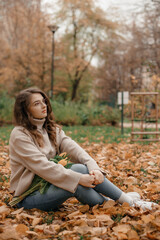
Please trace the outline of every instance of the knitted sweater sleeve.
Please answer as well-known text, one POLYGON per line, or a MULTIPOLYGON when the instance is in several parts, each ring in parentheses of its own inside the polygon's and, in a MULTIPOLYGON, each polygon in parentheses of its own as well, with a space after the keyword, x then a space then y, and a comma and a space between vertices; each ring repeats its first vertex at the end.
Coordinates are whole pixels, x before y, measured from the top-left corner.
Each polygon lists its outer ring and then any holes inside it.
POLYGON ((82 148, 73 140, 65 134, 63 130, 58 130, 57 133, 57 139, 59 146, 60 152, 67 152, 72 161, 72 162, 85 164, 88 168, 90 173, 91 170, 101 170, 94 159, 82 148))
POLYGON ((11 175, 11 187, 13 184, 14 188, 20 188, 17 190, 17 194, 20 194, 25 191, 25 186, 30 180, 31 172, 38 175, 47 181, 56 186, 62 188, 71 192, 75 192, 82 174, 73 171, 69 169, 64 168, 62 165, 54 163, 55 162, 48 161, 47 157, 43 154, 40 151, 35 144, 31 137, 21 130, 20 129, 12 132, 10 140, 10 150, 11 170, 12 174, 11 175))

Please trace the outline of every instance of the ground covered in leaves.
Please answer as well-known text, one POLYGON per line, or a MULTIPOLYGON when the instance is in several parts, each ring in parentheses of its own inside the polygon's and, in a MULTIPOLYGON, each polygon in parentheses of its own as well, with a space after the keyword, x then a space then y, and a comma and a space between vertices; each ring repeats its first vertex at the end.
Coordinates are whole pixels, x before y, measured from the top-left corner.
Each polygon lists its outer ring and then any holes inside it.
MULTIPOLYGON (((0 240, 13 239, 21 239, 25 240, 32 239, 56 239, 77 240, 90 239, 95 240, 102 239, 107 240, 128 239, 133 240, 144 239, 160 239, 160 204, 151 210, 144 211, 140 208, 134 208, 125 203, 122 206, 111 200, 100 206, 95 206, 91 208, 87 205, 81 205, 74 197, 65 202, 59 210, 55 212, 44 212, 36 209, 30 210, 18 209, 9 207, 8 203, 12 197, 9 192, 9 182, 10 170, 8 152, 8 146, 2 143, 0 147, 0 181, 1 185, 0 190, 0 240)), ((159 203, 160 199, 160 143, 153 143, 149 145, 122 143, 117 144, 95 143, 90 144, 86 143, 80 144, 98 163, 106 172, 108 178, 125 192, 131 191, 135 191, 139 193, 143 199, 159 203)))

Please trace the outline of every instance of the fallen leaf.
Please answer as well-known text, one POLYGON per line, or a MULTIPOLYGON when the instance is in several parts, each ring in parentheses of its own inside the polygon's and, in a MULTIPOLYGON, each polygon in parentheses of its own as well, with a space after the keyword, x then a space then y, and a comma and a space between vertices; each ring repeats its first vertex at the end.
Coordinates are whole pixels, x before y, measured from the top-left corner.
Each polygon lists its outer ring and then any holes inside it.
POLYGON ((139 236, 138 236, 137 232, 131 229, 127 234, 128 236, 128 240, 139 240, 139 236))
POLYGON ((89 205, 83 205, 85 206, 80 206, 79 211, 82 213, 84 213, 88 211, 89 209, 89 205))
POLYGON ((37 235, 39 234, 33 231, 27 231, 25 232, 29 235, 39 236, 37 235))
POLYGON ((12 215, 20 214, 23 210, 25 208, 23 207, 19 209, 18 209, 15 211, 11 212, 12 215))
POLYGON ((128 239, 128 236, 124 233, 117 233, 118 240, 128 239))
POLYGON ((106 233, 107 232, 107 228, 105 227, 92 227, 94 228, 87 226, 81 226, 83 227, 79 226, 81 227, 74 227, 74 231, 80 233, 82 235, 89 233, 90 233, 90 234, 95 236, 96 235, 102 235, 106 233))
POLYGON ((104 203, 106 204, 103 205, 103 209, 107 209, 112 207, 117 203, 115 201, 111 200, 108 201, 104 203))
POLYGON ((35 226, 40 223, 43 219, 41 218, 34 218, 32 222, 32 226, 35 226))
POLYGON ((22 224, 18 224, 15 229, 18 234, 23 235, 27 235, 26 231, 30 230, 29 229, 26 225, 22 224))
POLYGON ((79 210, 77 211, 76 211, 68 215, 67 217, 70 219, 74 218, 76 216, 82 215, 82 214, 79 210))
POLYGON ((3 215, 1 214, 6 214, 10 213, 10 211, 9 207, 5 206, 7 205, 2 205, 0 208, 0 214, 3 215))
POLYGON ((4 232, 0 233, 0 239, 3 240, 8 240, 12 239, 16 240, 20 240, 19 236, 15 229, 12 225, 8 225, 3 227, 3 231, 4 232))
POLYGON ((146 215, 143 215, 141 218, 145 224, 149 223, 150 222, 156 218, 152 215, 150 214, 146 215))
POLYGON ((113 231, 118 234, 119 233, 127 233, 131 230, 131 226, 126 224, 121 224, 115 227, 113 227, 113 231))
POLYGON ((96 218, 98 220, 102 222, 108 223, 106 224, 108 225, 112 225, 114 222, 109 215, 101 214, 102 215, 97 215, 96 218))

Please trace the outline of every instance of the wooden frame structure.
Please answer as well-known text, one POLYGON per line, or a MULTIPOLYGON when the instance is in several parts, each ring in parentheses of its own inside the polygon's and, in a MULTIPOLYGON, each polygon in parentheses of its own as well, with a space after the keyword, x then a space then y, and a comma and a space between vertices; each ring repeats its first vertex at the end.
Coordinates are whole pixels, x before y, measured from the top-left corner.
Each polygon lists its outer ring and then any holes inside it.
POLYGON ((158 130, 158 94, 160 93, 156 92, 132 92, 130 93, 131 97, 131 118, 132 124, 131 137, 131 141, 160 141, 160 140, 158 137, 159 134, 160 136, 160 132, 158 130), (144 123, 146 122, 145 113, 145 97, 151 95, 155 96, 155 114, 154 119, 155 129, 157 130, 153 131, 144 131, 144 123), (134 131, 135 114, 134 99, 135 96, 140 96, 142 100, 142 108, 140 122, 140 131, 134 131), (155 135, 155 138, 143 139, 144 135, 155 135), (140 135, 140 138, 134 138, 135 135, 140 135))

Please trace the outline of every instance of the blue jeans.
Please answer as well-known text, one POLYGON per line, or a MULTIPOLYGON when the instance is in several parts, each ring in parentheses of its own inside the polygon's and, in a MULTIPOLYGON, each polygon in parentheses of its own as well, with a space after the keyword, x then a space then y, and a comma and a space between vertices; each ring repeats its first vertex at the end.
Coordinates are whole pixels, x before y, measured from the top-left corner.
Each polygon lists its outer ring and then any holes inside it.
MULTIPOLYGON (((90 188, 82 186, 83 185, 78 185, 77 189, 74 194, 68 191, 57 187, 51 184, 46 193, 42 194, 38 191, 36 191, 32 194, 28 196, 19 203, 17 205, 18 208, 24 207, 24 209, 29 209, 36 208, 41 210, 48 211, 57 210, 60 205, 68 199, 68 198, 73 197, 77 198, 80 202, 84 204, 88 204, 89 206, 93 206, 97 204, 101 204, 105 201, 103 200, 109 200, 105 197, 108 197, 114 200, 118 200, 122 193, 122 191, 107 179, 105 178, 103 183, 102 183, 98 185, 94 188, 90 188)), ((87 174, 88 170, 86 166, 82 164, 75 164, 70 168, 74 171, 79 172, 83 174, 87 174)))

